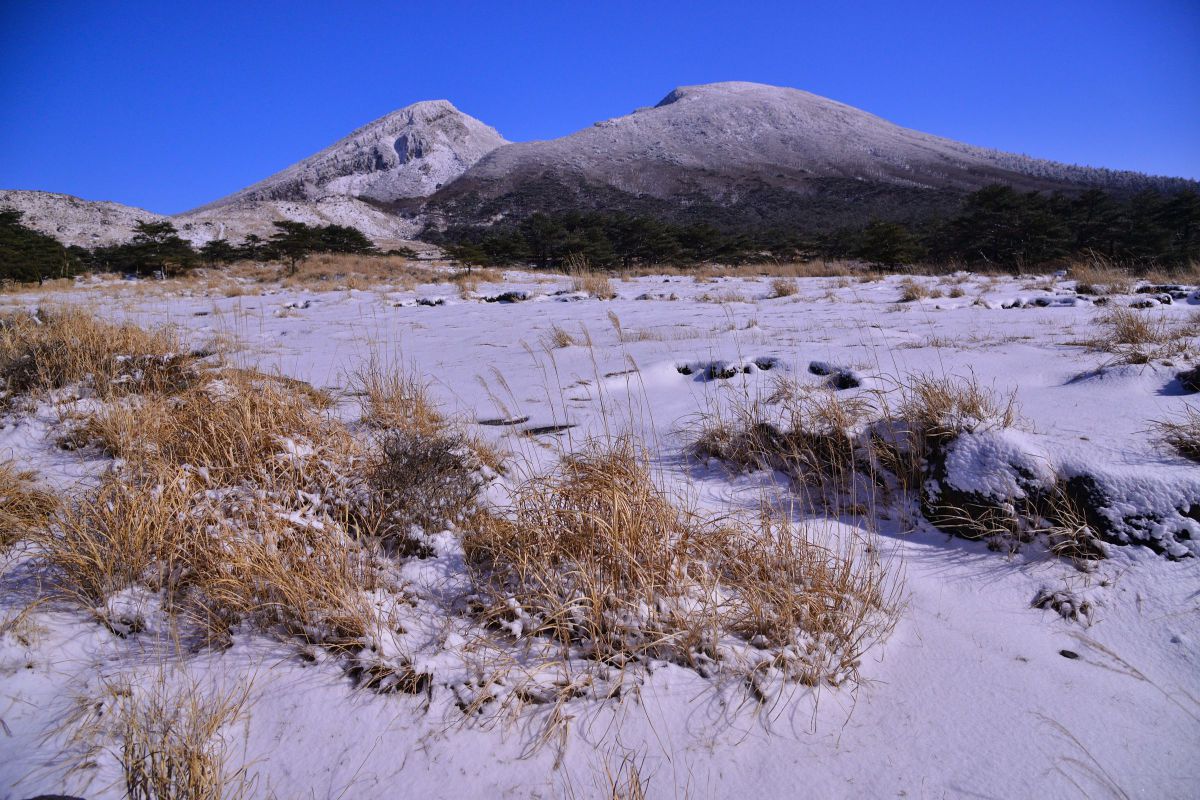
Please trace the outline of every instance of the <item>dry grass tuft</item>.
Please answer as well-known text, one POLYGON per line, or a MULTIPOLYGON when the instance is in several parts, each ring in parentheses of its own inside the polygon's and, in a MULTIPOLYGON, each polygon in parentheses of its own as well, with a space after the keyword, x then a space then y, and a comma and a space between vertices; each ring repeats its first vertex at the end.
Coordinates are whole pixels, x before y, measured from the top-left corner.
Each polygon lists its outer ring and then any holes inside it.
POLYGON ((617 295, 611 280, 606 274, 591 271, 577 270, 570 273, 572 291, 585 293, 602 300, 614 299, 617 295))
POLYGON ((351 376, 351 389, 363 398, 363 420, 374 427, 390 430, 406 430, 424 434, 436 434, 448 423, 432 397, 428 385, 406 371, 389 367, 374 355, 363 367, 351 376))
POLYGON ((531 477, 512 490, 512 506, 505 515, 481 515, 463 540, 484 618, 522 638, 547 637, 569 654, 618 666, 645 659, 666 659, 711 675, 728 666, 775 672, 772 677, 808 683, 838 682, 854 676, 860 653, 877 637, 888 607, 883 570, 872 559, 822 546, 805 530, 798 530, 782 516, 765 513, 756 521, 710 520, 681 508, 653 479, 646 454, 628 438, 589 446, 548 473, 531 477))
POLYGON ((101 398, 137 393, 171 393, 191 385, 196 379, 195 358, 184 352, 180 340, 168 328, 148 331, 133 325, 108 322, 72 308, 41 310, 36 314, 17 314, 0 317, 0 378, 4 386, 4 396, 9 399, 22 394, 40 394, 74 384, 88 383, 101 398))
POLYGON ((794 278, 778 277, 771 281, 772 296, 778 298, 788 297, 797 293, 797 285, 794 278))
POLYGON ((97 755, 106 751, 119 763, 125 796, 134 800, 232 800, 252 796, 244 767, 233 771, 228 767, 230 729, 244 717, 249 692, 247 686, 228 689, 206 687, 190 676, 173 677, 163 673, 148 684, 127 678, 107 683, 101 700, 84 704, 71 722, 70 741, 86 750, 79 762, 94 764, 97 755))
POLYGON ((1157 421, 1152 424, 1154 428, 1164 442, 1173 448, 1181 455, 1191 460, 1200 462, 1200 408, 1188 404, 1177 419, 1157 421))
POLYGON ((203 546, 206 521, 189 513, 192 502, 188 482, 179 476, 162 476, 162 480, 130 482, 112 472, 96 488, 67 502, 34 538, 61 591, 77 599, 84 607, 96 609, 112 594, 139 584, 159 591, 180 575, 177 567, 188 560, 190 548, 203 546))
POLYGON ((1101 330, 1100 335, 1088 343, 1094 349, 1112 354, 1116 364, 1144 364, 1152 361, 1180 357, 1192 351, 1189 340, 1190 330, 1185 326, 1172 325, 1169 320, 1138 310, 1118 306, 1106 309, 1096 320, 1101 330))
POLYGON ((911 278, 906 278, 901 283, 901 296, 898 302, 915 302, 932 296, 930 291, 926 286, 911 278))
POLYGON ((738 396, 725 407, 718 406, 700 416, 690 437, 689 450, 693 456, 705 459, 715 458, 741 469, 778 469, 786 472, 806 499, 817 504, 856 504, 857 484, 855 476, 865 457, 856 444, 856 431, 870 416, 870 404, 862 398, 838 396, 832 389, 802 386, 787 378, 775 378, 771 395, 738 396))
POLYGON ((41 528, 57 507, 56 496, 33 486, 33 473, 18 471, 11 462, 0 463, 0 552, 30 533, 41 528))
POLYGON ((543 342, 547 349, 559 349, 575 345, 577 344, 576 339, 566 330, 555 323, 544 337, 543 342))

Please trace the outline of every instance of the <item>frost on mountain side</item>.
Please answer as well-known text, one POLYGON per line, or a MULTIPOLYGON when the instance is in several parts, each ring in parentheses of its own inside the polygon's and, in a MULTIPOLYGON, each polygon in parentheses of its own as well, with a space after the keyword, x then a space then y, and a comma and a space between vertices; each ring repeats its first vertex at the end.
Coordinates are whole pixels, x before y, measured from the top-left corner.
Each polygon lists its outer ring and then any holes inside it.
POLYGON ((70 195, 36 191, 0 190, 0 208, 12 208, 23 212, 22 222, 28 227, 54 237, 67 245, 76 245, 90 248, 121 243, 132 237, 136 223, 163 220, 163 215, 110 201, 88 201, 70 195))
POLYGON ((243 190, 196 210, 201 211, 247 201, 315 201, 331 196, 364 198, 380 202, 427 196, 460 175, 481 158, 507 142, 494 129, 459 111, 447 100, 435 100, 416 103, 375 120, 329 147, 243 190))

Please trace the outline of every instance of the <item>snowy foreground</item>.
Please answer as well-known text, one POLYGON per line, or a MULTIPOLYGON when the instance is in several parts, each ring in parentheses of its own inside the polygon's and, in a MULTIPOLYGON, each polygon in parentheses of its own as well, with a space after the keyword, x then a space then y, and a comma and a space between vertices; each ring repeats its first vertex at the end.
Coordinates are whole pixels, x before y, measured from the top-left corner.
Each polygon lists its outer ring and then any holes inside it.
MULTIPOLYGON (((1195 363, 1184 357, 1118 367, 1111 354, 1089 348, 1100 309, 1073 294, 1071 281, 969 277, 916 279, 944 296, 900 303, 902 281, 804 278, 793 296, 775 297, 768 279, 651 277, 612 282, 618 297, 604 301, 570 291, 567 279, 510 273, 463 296, 451 284, 335 291, 247 287, 242 295, 107 282, 42 297, 30 293, 0 297, 6 310, 73 304, 146 326, 177 324, 195 348, 230 341, 236 361, 309 382, 352 405, 347 378, 373 355, 415 368, 449 411, 532 470, 592 437, 630 429, 650 445, 662 479, 709 511, 754 510, 765 499, 787 503, 787 481, 766 471, 740 473, 685 458, 685 432, 699 413, 737 397, 765 393, 780 373, 813 385, 829 380, 809 372, 815 360, 848 371, 860 382, 847 396, 887 389, 911 375, 968 376, 1001 394, 1015 389, 1018 421, 998 446, 1065 475, 1094 471, 1144 525, 1146 546, 1109 545, 1108 556, 1084 571, 1036 541, 1011 554, 935 530, 914 508, 871 521, 900 598, 894 629, 865 652, 858 681, 813 687, 791 684, 765 702, 666 662, 631 678, 638 686, 615 700, 583 697, 559 704, 525 706, 515 715, 467 715, 441 675, 460 668, 452 652, 462 632, 450 618, 415 621, 417 663, 435 676, 428 692, 383 694, 355 685, 338 659, 249 633, 235 635, 228 650, 202 650, 185 661, 190 674, 219 687, 247 687, 244 711, 221 735, 251 797, 605 797, 635 768, 648 797, 1200 797, 1200 514, 1179 497, 1200 498, 1200 468, 1162 443, 1151 425, 1196 405, 1175 376, 1195 363), (504 292, 525 293, 520 302, 483 302, 504 292), (576 343, 550 347, 554 325, 576 343), (1047 593, 1067 600, 1034 608, 1047 593)), ((122 637, 78 610, 48 602, 11 624, 30 597, 21 550, 8 554, 0 612, 0 798, 62 793, 89 798, 124 796, 115 745, 82 755, 68 740, 69 720, 105 697, 115 683, 151 683, 164 662, 154 628, 122 637)), ((45 403, 34 413, 11 413, 0 421, 0 453, 57 491, 94 481, 111 461, 95 450, 57 448, 59 413, 45 403)), ((434 549, 450 556, 406 563, 404 580, 452 594, 462 582, 462 561, 448 534, 433 537, 434 549)), ((1200 306, 1195 294, 1143 312, 1194 331, 1200 306)), ((1110 305, 1127 306, 1145 294, 1110 297, 1110 305)), ((1004 476, 968 473, 983 488, 1004 476)))

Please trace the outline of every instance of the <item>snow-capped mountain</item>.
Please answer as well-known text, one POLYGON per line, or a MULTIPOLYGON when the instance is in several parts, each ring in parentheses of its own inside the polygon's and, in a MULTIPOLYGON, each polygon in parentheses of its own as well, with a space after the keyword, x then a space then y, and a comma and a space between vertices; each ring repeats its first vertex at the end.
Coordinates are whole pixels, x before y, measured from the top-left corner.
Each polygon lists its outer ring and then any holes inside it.
POLYGON ((498 148, 433 197, 433 204, 451 219, 483 218, 548 209, 554 203, 606 209, 645 210, 670 216, 689 211, 710 214, 719 209, 770 219, 801 211, 806 218, 852 203, 904 202, 910 210, 1000 181, 1028 190, 1076 189, 1091 186, 1128 190, 1172 183, 1135 173, 1066 165, 977 147, 907 129, 850 106, 800 90, 738 81, 676 88, 658 104, 554 140, 511 144, 498 148))
MULTIPOLYGON (((968 145, 902 127, 858 109, 804 91, 752 83, 732 82, 676 88, 658 104, 554 140, 509 144, 497 131, 442 100, 415 103, 372 122, 322 151, 236 193, 171 218, 186 238, 197 244, 219 237, 235 241, 250 233, 268 236, 277 220, 355 226, 381 244, 413 238, 426 224, 481 223, 533 213, 591 209, 736 224, 781 225, 817 230, 860 224, 874 218, 913 220, 954 209, 964 193, 992 183, 1005 183, 1024 190, 1079 190, 1092 186, 1125 193, 1145 188, 1198 188, 1195 181, 1068 165, 968 145)), ((143 209, 40 192, 0 192, 0 204, 26 211, 26 223, 71 244, 94 246, 128 239, 137 220, 162 218, 143 209)))

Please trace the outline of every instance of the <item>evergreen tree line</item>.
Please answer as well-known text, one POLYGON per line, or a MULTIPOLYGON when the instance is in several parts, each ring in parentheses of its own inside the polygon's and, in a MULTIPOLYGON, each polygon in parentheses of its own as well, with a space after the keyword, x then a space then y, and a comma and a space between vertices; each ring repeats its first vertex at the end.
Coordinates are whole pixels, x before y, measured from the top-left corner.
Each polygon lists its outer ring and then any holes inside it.
POLYGON ((641 216, 590 212, 573 212, 552 216, 537 213, 510 227, 453 226, 444 231, 427 231, 424 238, 443 247, 455 258, 469 264, 492 265, 531 263, 541 267, 560 267, 581 256, 597 267, 716 262, 732 264, 817 258, 856 258, 882 265, 949 263, 1019 270, 1051 264, 1067 259, 1095 255, 1134 267, 1171 266, 1200 261, 1200 195, 1191 190, 1168 194, 1151 189, 1123 199, 1096 189, 1078 195, 1025 193, 997 184, 968 195, 956 215, 914 224, 881 221, 828 234, 807 234, 782 229, 724 230, 710 224, 676 225, 641 216))
POLYGON ((251 234, 238 246, 221 239, 210 241, 197 249, 180 237, 171 221, 138 222, 133 236, 128 242, 91 249, 62 245, 58 240, 22 225, 22 211, 0 208, 0 280, 27 282, 72 276, 86 272, 114 272, 137 275, 182 273, 200 265, 216 266, 242 260, 282 261, 293 271, 301 259, 314 253, 378 254, 373 244, 363 233, 352 227, 335 225, 314 226, 288 221, 274 223, 276 232, 267 239, 251 234))

